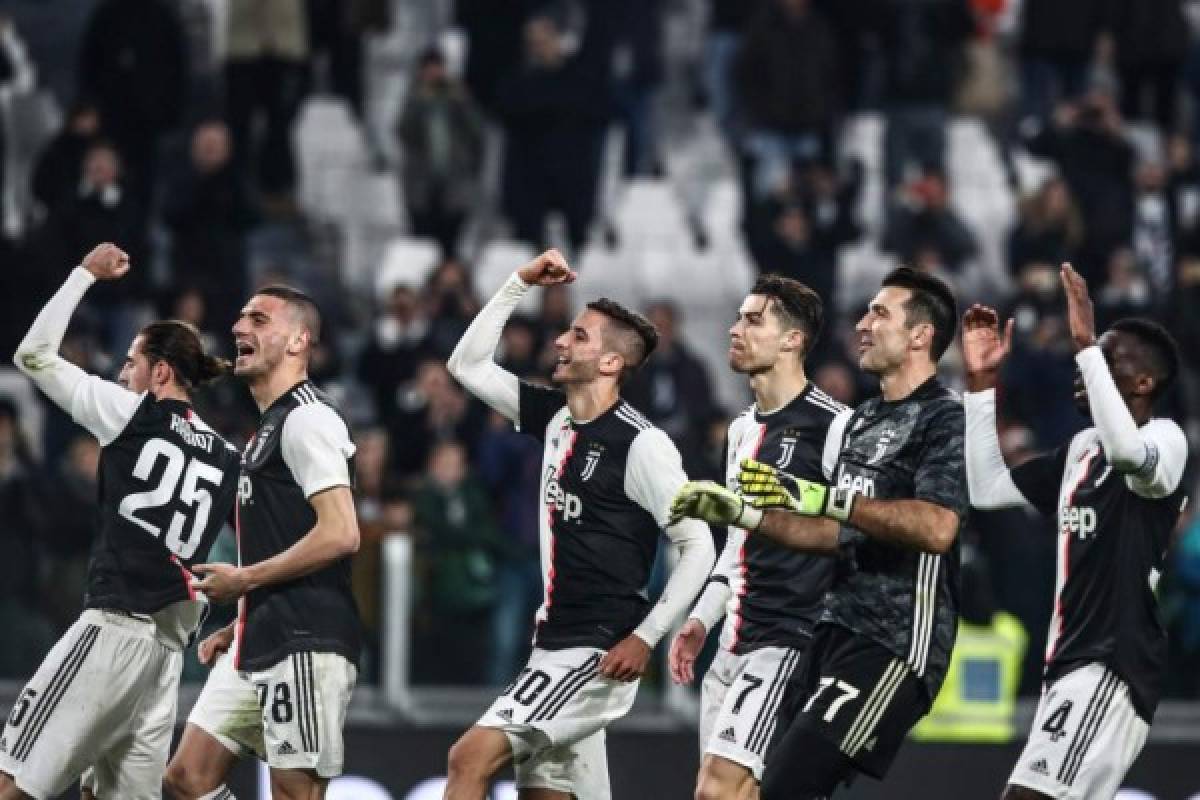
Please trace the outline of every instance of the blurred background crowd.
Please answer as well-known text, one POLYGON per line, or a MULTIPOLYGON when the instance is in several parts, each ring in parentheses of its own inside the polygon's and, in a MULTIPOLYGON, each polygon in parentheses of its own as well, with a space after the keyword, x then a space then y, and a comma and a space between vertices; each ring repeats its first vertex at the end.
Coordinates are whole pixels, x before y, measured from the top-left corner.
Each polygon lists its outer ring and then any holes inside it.
MULTIPOLYGON (((561 247, 582 274, 577 288, 534 293, 505 331, 499 361, 522 377, 545 379, 555 336, 592 294, 604 292, 644 309, 662 333, 661 346, 628 390, 629 399, 677 440, 692 478, 719 478, 724 427, 750 396, 724 362, 727 331, 742 295, 760 270, 798 277, 825 297, 830 321, 808 372, 832 396, 853 405, 876 390, 852 358, 847 336, 881 275, 899 262, 941 274, 958 286, 960 302, 991 301, 1017 320, 1017 343, 1002 384, 1002 443, 1011 462, 1057 445, 1086 424, 1071 403, 1072 360, 1056 266, 1068 259, 1089 279, 1101 327, 1124 314, 1146 314, 1165 321, 1183 346, 1186 373, 1164 408, 1200 443, 1200 3, 1195 0, 510 0, 7 0, 0 16, 0 353, 11 353, 41 304, 96 241, 114 241, 132 254, 132 274, 90 292, 63 345, 74 362, 113 376, 135 330, 154 316, 194 321, 217 352, 231 352, 230 325, 251 287, 282 280, 308 289, 323 307, 327 329, 312 376, 341 402, 355 427, 363 546, 355 562, 355 587, 371 636, 363 676, 378 681, 383 539, 410 536, 414 547, 412 677, 419 684, 505 684, 523 661, 541 591, 537 551, 540 447, 462 391, 443 364, 471 317, 509 271, 547 244, 561 247)), ((24 678, 78 612, 91 537, 98 444, 10 370, 0 380, 0 677, 24 678)), ((982 625, 1003 609, 1028 633, 1021 691, 1035 693, 1055 574, 1053 521, 1016 510, 971 516, 966 552, 972 613, 982 625)), ((1172 643, 1171 695, 1195 698, 1200 678, 1200 519, 1184 518, 1160 595, 1172 643)), ((254 427, 255 407, 233 380, 200 395, 202 414, 239 444, 254 427)), ((948 381, 962 385, 953 349, 944 364, 948 381)), ((233 558, 228 536, 213 557, 233 558)))

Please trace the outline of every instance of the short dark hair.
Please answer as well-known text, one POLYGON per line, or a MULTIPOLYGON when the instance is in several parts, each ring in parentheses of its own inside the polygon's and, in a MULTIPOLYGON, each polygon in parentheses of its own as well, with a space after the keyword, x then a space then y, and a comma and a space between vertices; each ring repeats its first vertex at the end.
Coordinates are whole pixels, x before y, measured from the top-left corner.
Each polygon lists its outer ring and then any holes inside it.
POLYGON ((172 368, 177 384, 187 392, 230 372, 231 366, 229 362, 206 353, 199 331, 191 323, 176 320, 150 322, 138 332, 142 338, 141 351, 150 363, 165 362, 172 368))
POLYGON ((1146 357, 1145 367, 1155 376, 1155 387, 1150 400, 1157 400, 1174 382, 1180 370, 1181 357, 1178 344, 1174 338, 1161 324, 1149 319, 1137 317, 1119 319, 1108 328, 1138 338, 1146 357))
POLYGON ((935 328, 930 350, 935 362, 939 361, 953 340, 956 328, 957 304, 953 292, 945 282, 934 276, 903 265, 894 270, 883 279, 882 286, 905 288, 911 290, 911 298, 904 304, 909 328, 918 323, 929 323, 935 328))
POLYGON ((658 341, 658 332, 652 323, 643 316, 606 297, 587 303, 586 307, 606 316, 616 335, 614 343, 626 362, 618 379, 618 384, 623 385, 634 372, 641 366, 654 350, 658 341))
POLYGON ((312 346, 320 341, 321 331, 321 314, 314 300, 306 293, 301 290, 291 287, 282 285, 270 285, 254 291, 254 295, 263 295, 275 297, 284 301, 298 311, 305 326, 309 329, 312 346))
POLYGON ((774 300, 772 308, 787 328, 801 329, 807 337, 801 357, 807 356, 820 336, 824 321, 824 308, 822 299, 815 291, 800 281, 776 274, 766 274, 759 277, 751 289, 750 294, 762 295, 774 300))

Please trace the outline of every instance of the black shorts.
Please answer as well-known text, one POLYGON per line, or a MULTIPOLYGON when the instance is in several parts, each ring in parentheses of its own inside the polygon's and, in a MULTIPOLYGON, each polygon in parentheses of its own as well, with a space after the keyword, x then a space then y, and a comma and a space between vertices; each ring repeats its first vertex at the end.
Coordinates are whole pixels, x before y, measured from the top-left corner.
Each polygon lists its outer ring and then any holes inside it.
POLYGON ((815 734, 836 747, 859 771, 880 779, 885 775, 909 731, 931 706, 924 686, 901 658, 872 640, 836 625, 824 624, 816 629, 806 669, 798 670, 786 698, 773 747, 768 756, 768 762, 781 758, 801 762, 807 755, 803 752, 789 752, 788 741, 802 742, 815 734))

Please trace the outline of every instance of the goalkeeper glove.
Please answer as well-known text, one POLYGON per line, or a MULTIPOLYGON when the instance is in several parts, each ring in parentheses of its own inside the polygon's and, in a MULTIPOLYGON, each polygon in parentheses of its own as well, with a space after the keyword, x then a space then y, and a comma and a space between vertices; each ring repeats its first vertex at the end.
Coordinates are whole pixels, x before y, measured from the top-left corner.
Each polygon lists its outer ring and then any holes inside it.
POLYGON ((826 516, 842 522, 846 521, 850 515, 856 496, 854 492, 798 478, 771 466, 751 459, 747 459, 742 462, 738 477, 741 492, 752 506, 760 509, 781 508, 806 516, 826 516))
POLYGON ((672 503, 668 525, 673 525, 685 517, 699 519, 711 524, 736 526, 749 530, 757 529, 762 519, 762 512, 748 504, 734 492, 712 481, 691 481, 684 484, 677 493, 672 503))

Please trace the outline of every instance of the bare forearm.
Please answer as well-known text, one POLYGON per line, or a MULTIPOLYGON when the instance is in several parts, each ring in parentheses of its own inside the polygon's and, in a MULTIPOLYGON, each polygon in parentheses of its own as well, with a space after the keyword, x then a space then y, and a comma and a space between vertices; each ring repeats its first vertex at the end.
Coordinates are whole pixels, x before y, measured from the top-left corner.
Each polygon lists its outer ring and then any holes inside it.
POLYGON ((945 552, 952 544, 958 528, 958 515, 946 508, 923 500, 910 499, 880 500, 860 495, 855 501, 848 523, 870 538, 916 551, 939 553, 945 552))
POLYGON ((762 535, 785 547, 809 553, 831 555, 837 553, 839 524, 830 518, 803 516, 782 510, 770 510, 765 513, 761 523, 752 535, 762 535))
POLYGON ((357 537, 334 530, 332 526, 318 523, 309 533, 287 549, 266 560, 246 567, 245 572, 249 582, 249 590, 287 582, 316 572, 352 554, 357 548, 357 537))

